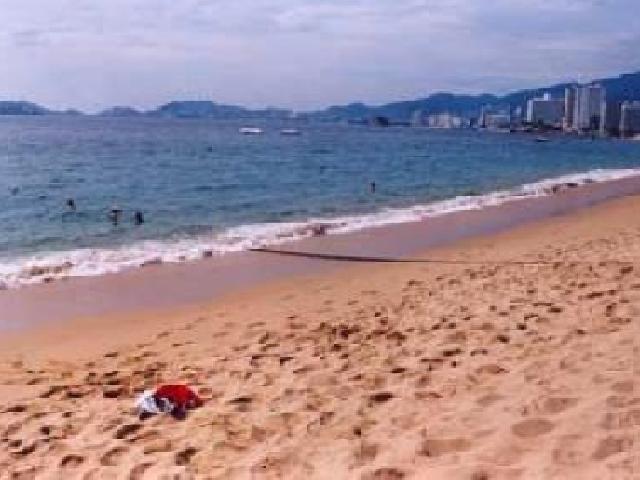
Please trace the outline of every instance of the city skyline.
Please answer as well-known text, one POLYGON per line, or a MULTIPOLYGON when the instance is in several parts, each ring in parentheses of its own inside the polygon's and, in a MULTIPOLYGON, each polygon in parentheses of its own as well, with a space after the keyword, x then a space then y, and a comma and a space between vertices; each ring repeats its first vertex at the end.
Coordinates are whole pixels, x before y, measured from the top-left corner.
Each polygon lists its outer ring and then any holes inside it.
POLYGON ((490 5, 464 0, 385 2, 373 5, 361 0, 322 0, 311 5, 289 0, 223 2, 214 0, 156 1, 146 0, 99 2, 84 0, 52 2, 41 0, 5 0, 0 18, 8 28, 0 37, 0 54, 3 58, 0 92, 2 99, 27 99, 56 108, 77 108, 93 112, 117 104, 146 109, 173 99, 211 100, 254 107, 274 105, 303 111, 357 100, 372 104, 419 97, 443 90, 459 93, 502 93, 523 88, 570 81, 582 82, 640 68, 633 48, 640 40, 639 20, 627 13, 635 6, 632 0, 495 1, 490 5))

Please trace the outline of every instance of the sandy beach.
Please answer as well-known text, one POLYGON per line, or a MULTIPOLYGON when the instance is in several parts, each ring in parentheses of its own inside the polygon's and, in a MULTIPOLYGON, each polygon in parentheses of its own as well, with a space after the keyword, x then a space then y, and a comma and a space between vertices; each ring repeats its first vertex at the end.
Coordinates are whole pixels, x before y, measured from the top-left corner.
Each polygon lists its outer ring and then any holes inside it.
POLYGON ((504 232, 478 236, 428 250, 417 256, 472 263, 344 264, 328 270, 281 277, 207 301, 197 298, 171 308, 88 316, 3 334, 0 344, 0 479, 161 479, 333 479, 391 480, 408 479, 635 479, 640 475, 640 196, 631 196, 521 225, 504 232), (164 383, 187 383, 207 401, 181 421, 164 414, 140 422, 132 410, 137 393, 164 383))

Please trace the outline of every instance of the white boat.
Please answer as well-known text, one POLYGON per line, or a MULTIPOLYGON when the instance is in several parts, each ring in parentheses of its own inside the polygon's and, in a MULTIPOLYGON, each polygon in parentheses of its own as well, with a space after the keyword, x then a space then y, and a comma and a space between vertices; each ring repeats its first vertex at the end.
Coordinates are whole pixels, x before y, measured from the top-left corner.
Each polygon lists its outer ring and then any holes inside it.
POLYGON ((264 133, 263 129, 262 129, 258 127, 242 127, 239 129, 239 133, 245 135, 259 135, 264 133))
POLYGON ((301 135, 301 131, 299 129, 291 128, 285 128, 280 131, 281 135, 292 136, 296 136, 301 135))

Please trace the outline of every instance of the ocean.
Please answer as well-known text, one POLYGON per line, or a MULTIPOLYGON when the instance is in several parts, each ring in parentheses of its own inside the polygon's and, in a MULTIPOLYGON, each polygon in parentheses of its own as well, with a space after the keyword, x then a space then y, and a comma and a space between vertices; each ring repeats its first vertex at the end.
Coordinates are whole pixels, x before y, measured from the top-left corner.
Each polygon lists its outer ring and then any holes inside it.
POLYGON ((321 229, 328 235, 395 223, 414 221, 455 211, 481 208, 519 198, 552 194, 554 185, 580 184, 640 175, 640 142, 558 136, 539 144, 531 135, 482 132, 467 130, 430 130, 401 127, 381 128, 347 125, 307 123, 261 123, 264 135, 239 135, 238 130, 245 123, 192 119, 71 117, 0 117, 0 287, 9 288, 72 276, 99 275, 151 263, 188 261, 306 237, 321 229), (115 226, 107 216, 114 205, 122 210, 122 220, 115 226), (300 136, 280 135, 280 129, 294 127, 302 131, 300 136), (146 223, 135 225, 134 212, 142 211, 146 223), (68 199, 75 200, 75 211, 65 205, 68 199))

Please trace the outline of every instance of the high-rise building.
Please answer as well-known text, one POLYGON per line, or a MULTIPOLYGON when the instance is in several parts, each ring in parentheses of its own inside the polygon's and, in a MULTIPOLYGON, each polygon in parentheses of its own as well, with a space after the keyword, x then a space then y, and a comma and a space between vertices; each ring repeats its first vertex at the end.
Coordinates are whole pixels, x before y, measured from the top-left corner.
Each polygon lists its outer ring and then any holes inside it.
POLYGON ((620 117, 620 135, 623 137, 631 137, 640 134, 640 101, 631 102, 627 101, 622 103, 620 117))
POLYGON ((618 136, 620 132, 621 110, 621 106, 620 102, 609 101, 605 99, 601 102, 600 125, 600 134, 603 136, 618 136))
POLYGON ((564 111, 563 128, 565 131, 569 131, 573 130, 574 126, 574 116, 576 96, 576 86, 570 86, 565 89, 565 104, 564 111))
POLYGON ((494 105, 486 105, 481 108, 480 112, 480 116, 478 120, 478 127, 497 130, 510 129, 512 121, 512 115, 511 106, 508 104, 496 104, 494 105))
POLYGON ((599 130, 601 109, 602 102, 605 98, 605 90, 600 84, 589 84, 591 85, 576 86, 573 119, 573 129, 579 131, 590 131, 599 130))
POLYGON ((455 115, 448 112, 442 112, 437 114, 429 115, 427 119, 427 126, 430 128, 448 129, 461 128, 464 126, 464 120, 459 116, 455 115))
POLYGON ((528 123, 537 125, 541 125, 551 127, 561 127, 564 115, 565 99, 555 99, 551 98, 550 94, 546 93, 540 98, 534 98, 527 101, 527 111, 526 118, 528 123))
POLYGON ((521 127, 525 119, 523 113, 523 107, 521 106, 516 106, 511 112, 511 127, 514 128, 521 127))
POLYGON ((489 113, 485 113, 484 118, 484 125, 487 129, 494 130, 505 130, 511 128, 511 116, 509 112, 503 112, 489 113))

